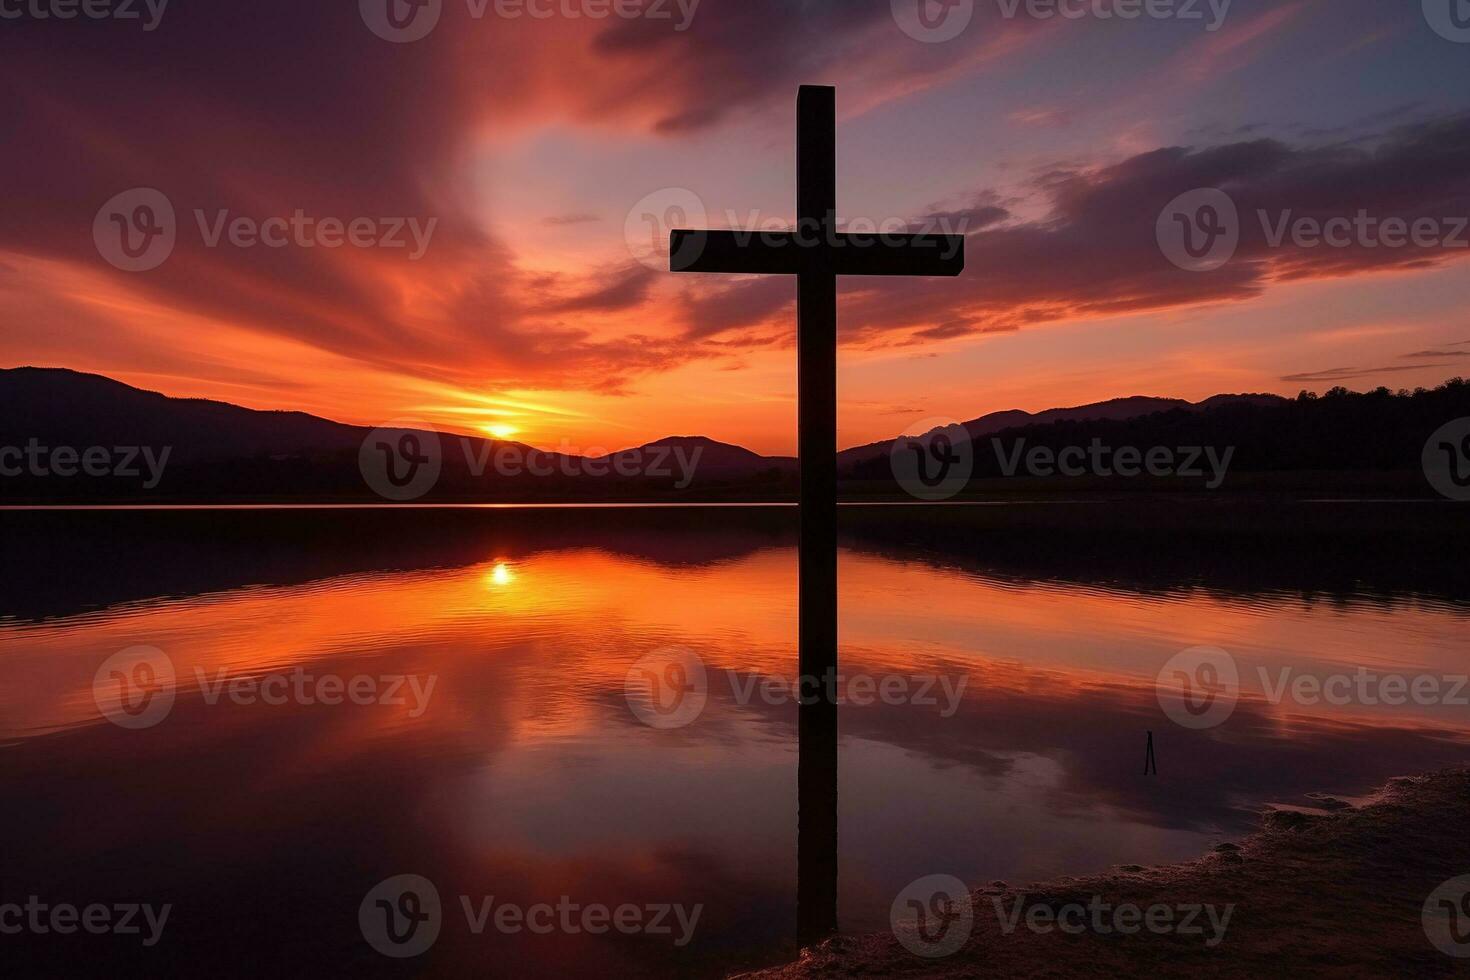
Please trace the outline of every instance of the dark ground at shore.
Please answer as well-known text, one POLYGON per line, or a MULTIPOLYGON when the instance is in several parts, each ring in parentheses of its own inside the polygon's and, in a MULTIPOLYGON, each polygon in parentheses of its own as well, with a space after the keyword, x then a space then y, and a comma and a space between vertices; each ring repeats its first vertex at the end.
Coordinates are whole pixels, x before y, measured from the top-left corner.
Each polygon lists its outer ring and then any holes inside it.
POLYGON ((1325 799, 1321 811, 1269 810, 1256 834, 1189 863, 1143 869, 1129 866, 1100 875, 1058 879, 1018 889, 998 883, 974 891, 974 929, 966 945, 946 958, 924 959, 909 952, 890 934, 837 938, 803 951, 798 962, 746 976, 763 978, 870 977, 1429 977, 1470 975, 1470 959, 1454 959, 1430 945, 1420 917, 1427 897, 1445 881, 1470 872, 1470 769, 1394 779, 1360 808, 1325 799), (1037 933, 1023 926, 1005 935, 996 914, 994 899, 1009 911, 1020 897, 1024 906, 1086 904, 1096 895, 1110 905, 1235 904, 1222 941, 1210 948, 1208 923, 1202 935, 1151 934, 1037 933))

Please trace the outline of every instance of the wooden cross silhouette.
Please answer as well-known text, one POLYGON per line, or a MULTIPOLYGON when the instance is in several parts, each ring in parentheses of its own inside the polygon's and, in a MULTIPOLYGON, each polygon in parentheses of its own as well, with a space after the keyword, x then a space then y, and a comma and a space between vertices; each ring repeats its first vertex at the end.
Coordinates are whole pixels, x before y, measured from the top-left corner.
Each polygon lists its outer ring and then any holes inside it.
POLYGON ((837 490, 836 277, 840 275, 879 276, 958 276, 964 268, 962 235, 844 233, 837 230, 834 87, 800 86, 797 103, 797 227, 793 232, 673 230, 670 245, 672 272, 796 275, 798 298, 798 445, 800 484, 799 611, 799 676, 823 679, 815 698, 803 698, 799 709, 798 928, 803 940, 817 939, 836 930, 837 598, 837 490))

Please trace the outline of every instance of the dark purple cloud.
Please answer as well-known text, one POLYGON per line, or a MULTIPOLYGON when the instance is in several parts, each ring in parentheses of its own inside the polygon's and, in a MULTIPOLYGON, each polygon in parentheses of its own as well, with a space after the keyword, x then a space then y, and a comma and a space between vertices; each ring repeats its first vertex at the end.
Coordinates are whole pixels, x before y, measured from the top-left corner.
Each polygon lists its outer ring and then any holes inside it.
POLYGON ((954 281, 900 280, 871 281, 852 288, 857 298, 844 317, 845 336, 864 342, 889 343, 894 333, 916 339, 939 339, 1028 326, 1054 320, 1093 317, 1254 298, 1277 282, 1429 268, 1470 255, 1448 239, 1470 217, 1470 117, 1458 115, 1383 133, 1374 140, 1344 145, 1294 147, 1272 139, 1201 148, 1165 147, 1102 168, 1054 170, 1036 179, 1035 190, 1049 206, 1041 217, 1026 221, 998 219, 968 236, 966 274, 954 281), (1161 213, 1179 194, 1212 187, 1229 194, 1238 211, 1239 245, 1230 261, 1211 272, 1190 272, 1172 265, 1161 249, 1155 227, 1161 213), (1335 219, 1356 219, 1363 212, 1381 233, 1385 219, 1399 219, 1409 228, 1422 219, 1434 222, 1443 235, 1436 245, 1385 247, 1374 233, 1345 247, 1301 246, 1288 233, 1278 245, 1270 239, 1285 218, 1288 229, 1301 219, 1319 226, 1335 219))

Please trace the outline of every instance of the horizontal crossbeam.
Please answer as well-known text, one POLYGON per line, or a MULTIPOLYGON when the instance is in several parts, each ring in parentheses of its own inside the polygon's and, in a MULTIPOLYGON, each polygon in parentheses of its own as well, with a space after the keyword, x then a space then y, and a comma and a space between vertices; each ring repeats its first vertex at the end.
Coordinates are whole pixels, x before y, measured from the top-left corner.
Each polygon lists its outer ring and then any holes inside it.
POLYGON ((795 275, 817 266, 840 276, 912 276, 955 277, 964 270, 964 236, 920 233, 834 233, 827 238, 782 231, 751 232, 674 230, 670 241, 670 267, 672 272, 795 275))

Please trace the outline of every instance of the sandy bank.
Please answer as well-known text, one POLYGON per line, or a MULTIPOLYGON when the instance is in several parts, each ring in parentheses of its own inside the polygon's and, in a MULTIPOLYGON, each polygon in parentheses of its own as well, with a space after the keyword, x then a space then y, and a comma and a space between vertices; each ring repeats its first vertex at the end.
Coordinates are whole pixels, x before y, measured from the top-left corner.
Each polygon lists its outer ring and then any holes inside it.
POLYGON ((1358 977, 1470 975, 1470 959, 1455 959, 1431 945, 1422 918, 1426 900, 1448 879, 1470 874, 1470 769, 1395 779, 1359 808, 1324 797, 1320 811, 1275 810, 1264 814, 1260 831, 1190 863, 1150 868, 1128 866, 1095 876, 1062 878, 1021 888, 998 883, 971 892, 973 927, 965 944, 948 956, 926 959, 906 950, 892 934, 836 939, 804 951, 797 962, 749 976, 776 978, 871 976, 998 977, 1317 976, 1358 977), (1133 924, 1130 913, 1116 914, 1129 904, 1142 910, 1163 905, 1155 930, 1140 926, 1130 935, 1114 927, 1133 924), (1163 926, 1165 914, 1181 925, 1191 906, 1200 906, 1188 936, 1163 926), (1070 906, 1067 933, 1056 925, 1061 910, 1070 906), (1031 916, 1041 929, 1026 927, 1031 916), (1228 925, 1218 928, 1228 909, 1228 925))

